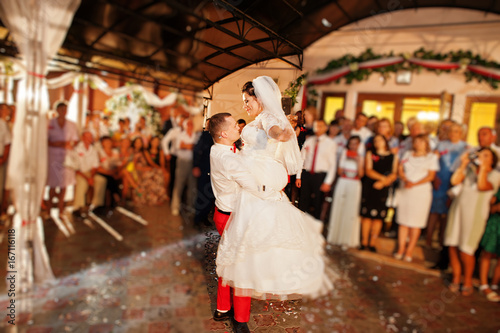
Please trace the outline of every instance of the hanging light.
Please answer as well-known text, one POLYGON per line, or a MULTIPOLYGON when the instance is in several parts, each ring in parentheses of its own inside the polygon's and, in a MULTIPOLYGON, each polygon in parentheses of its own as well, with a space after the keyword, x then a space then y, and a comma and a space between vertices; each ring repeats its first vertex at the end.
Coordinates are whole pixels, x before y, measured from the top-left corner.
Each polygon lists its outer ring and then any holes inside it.
POLYGON ((332 23, 330 22, 325 18, 324 17, 321 21, 321 22, 323 25, 324 26, 328 28, 331 28, 332 27, 332 23))

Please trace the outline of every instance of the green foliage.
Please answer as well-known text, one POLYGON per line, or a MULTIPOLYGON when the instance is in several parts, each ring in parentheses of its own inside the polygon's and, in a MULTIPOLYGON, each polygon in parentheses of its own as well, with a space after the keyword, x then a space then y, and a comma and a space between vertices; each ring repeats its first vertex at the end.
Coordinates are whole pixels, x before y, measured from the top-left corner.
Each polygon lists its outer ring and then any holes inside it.
MULTIPOLYGON (((387 54, 375 54, 370 47, 358 56, 347 54, 337 59, 333 59, 323 68, 316 70, 315 74, 320 74, 327 73, 345 66, 349 66, 352 70, 340 79, 336 80, 337 84, 344 80, 346 84, 367 80, 374 73, 378 73, 386 77, 393 73, 404 70, 419 73, 424 69, 438 75, 444 72, 452 72, 457 70, 445 70, 428 68, 405 61, 401 63, 373 69, 358 69, 357 64, 367 61, 396 56, 401 56, 406 59, 413 57, 425 60, 436 60, 440 61, 460 63, 463 69, 469 64, 474 65, 478 65, 490 68, 500 69, 500 64, 494 61, 489 61, 470 51, 465 51, 461 50, 444 53, 437 53, 431 50, 427 50, 423 47, 410 54, 406 53, 394 54, 392 51, 387 54)), ((307 78, 310 73, 305 73, 290 83, 284 94, 292 98, 292 106, 297 102, 297 95, 302 85, 307 82, 307 78)), ((475 81, 488 83, 492 88, 497 89, 500 81, 487 76, 471 72, 466 70, 464 73, 466 82, 475 81)), ((315 90, 308 88, 308 104, 315 101, 318 95, 315 90), (315 95, 312 95, 314 91, 315 95)))

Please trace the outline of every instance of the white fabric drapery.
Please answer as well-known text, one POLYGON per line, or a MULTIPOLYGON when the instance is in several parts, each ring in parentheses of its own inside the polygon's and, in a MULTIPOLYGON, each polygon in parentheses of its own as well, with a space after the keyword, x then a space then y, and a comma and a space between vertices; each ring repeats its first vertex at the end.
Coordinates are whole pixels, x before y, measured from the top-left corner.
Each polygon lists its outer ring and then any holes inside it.
POLYGON ((8 174, 13 192, 14 204, 17 212, 13 222, 16 232, 17 267, 19 276, 20 290, 30 289, 35 277, 38 282, 54 279, 43 239, 43 227, 39 217, 40 205, 47 175, 47 121, 46 114, 49 108, 45 76, 48 70, 48 63, 60 48, 75 13, 81 0, 16 0, 16 1, 0 1, 0 16, 2 21, 9 30, 20 52, 21 79, 18 85, 16 116, 13 132, 8 174))

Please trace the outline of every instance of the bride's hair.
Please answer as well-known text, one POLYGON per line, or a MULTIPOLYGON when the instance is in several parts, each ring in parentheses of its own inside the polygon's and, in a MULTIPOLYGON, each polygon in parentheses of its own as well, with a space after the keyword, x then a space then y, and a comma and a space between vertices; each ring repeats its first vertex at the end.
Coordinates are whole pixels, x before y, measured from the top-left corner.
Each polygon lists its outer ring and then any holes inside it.
POLYGON ((242 93, 247 93, 248 95, 256 97, 255 93, 255 89, 252 81, 247 81, 242 88, 242 93))

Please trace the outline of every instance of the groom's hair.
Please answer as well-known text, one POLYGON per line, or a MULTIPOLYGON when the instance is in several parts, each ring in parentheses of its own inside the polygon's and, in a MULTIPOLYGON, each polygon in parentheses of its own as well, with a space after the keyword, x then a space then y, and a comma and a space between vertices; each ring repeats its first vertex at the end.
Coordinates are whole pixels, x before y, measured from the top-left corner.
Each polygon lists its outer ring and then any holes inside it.
POLYGON ((224 126, 226 122, 226 118, 232 116, 230 113, 224 112, 222 113, 218 113, 210 117, 209 125, 208 126, 208 130, 215 142, 218 137, 219 137, 222 130, 224 130, 224 126))

